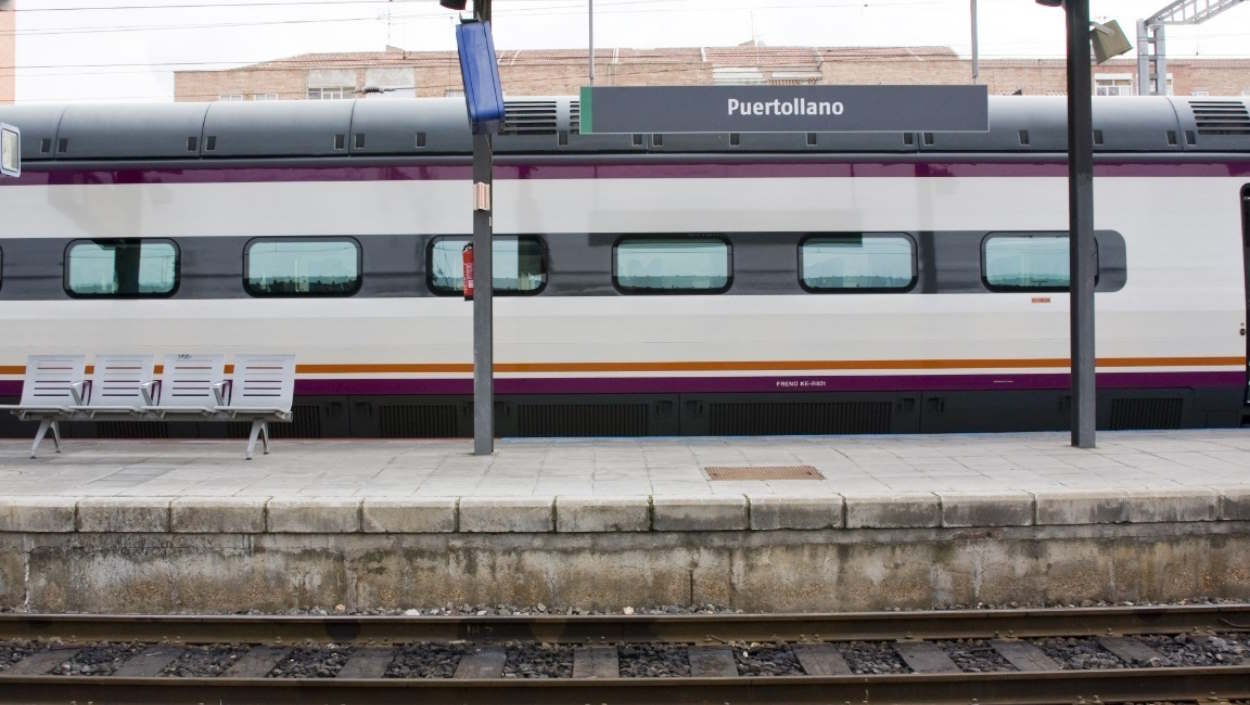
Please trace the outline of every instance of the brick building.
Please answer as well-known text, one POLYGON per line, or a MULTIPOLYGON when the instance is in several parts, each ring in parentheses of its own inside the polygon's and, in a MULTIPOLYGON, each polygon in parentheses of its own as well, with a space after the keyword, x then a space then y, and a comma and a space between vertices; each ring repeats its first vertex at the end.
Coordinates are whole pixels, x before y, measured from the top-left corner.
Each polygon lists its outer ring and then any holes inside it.
POLYGON ((13 103, 15 98, 15 69, 16 65, 15 50, 16 41, 15 32, 15 12, 16 0, 0 0, 0 103, 13 103))
MULTIPOLYGON (((749 45, 733 47, 595 50, 597 85, 818 84, 961 84, 970 82, 971 62, 942 47, 858 48, 806 48, 749 45)), ((390 47, 380 52, 308 54, 226 70, 175 72, 175 99, 179 101, 338 98, 358 96, 443 96, 460 94, 460 79, 455 51, 419 52, 390 47)), ((582 50, 499 51, 501 80, 506 93, 513 95, 573 94, 587 82, 587 53, 582 50)), ((1060 95, 1065 91, 1065 67, 1062 59, 982 59, 979 79, 993 94, 1060 95)), ((1167 64, 1175 95, 1250 95, 1250 59, 1173 59, 1167 64)), ((1136 91, 1136 61, 1122 58, 1094 68, 1095 90, 1099 95, 1133 95, 1136 91)))

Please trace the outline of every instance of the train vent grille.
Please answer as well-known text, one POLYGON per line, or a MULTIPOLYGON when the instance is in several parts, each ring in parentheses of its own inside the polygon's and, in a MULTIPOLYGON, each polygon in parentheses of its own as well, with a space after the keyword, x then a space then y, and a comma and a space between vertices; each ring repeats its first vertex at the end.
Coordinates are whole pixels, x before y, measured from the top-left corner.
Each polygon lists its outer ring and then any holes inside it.
POLYGON ((138 422, 121 421, 117 422, 100 422, 96 424, 96 437, 103 439, 160 439, 169 438, 169 423, 163 422, 138 422))
POLYGON ((524 437, 541 436, 640 436, 648 434, 649 408, 646 403, 619 403, 615 404, 518 404, 516 408, 517 416, 517 434, 524 437))
POLYGON ((580 134, 580 101, 571 101, 570 106, 570 121, 568 130, 570 134, 580 134))
MULTIPOLYGON (((322 438, 321 406, 313 404, 302 405, 297 404, 292 406, 292 421, 288 423, 269 423, 270 438, 322 438)), ((248 426, 250 432, 250 424, 248 426)))
POLYGON ((505 117, 502 129, 502 134, 521 135, 555 135, 557 127, 556 101, 505 101, 505 117))
POLYGON ((457 407, 452 404, 392 404, 379 407, 379 431, 381 438, 449 438, 458 436, 457 407))
POLYGON ((1190 101, 1199 134, 1204 135, 1233 135, 1250 136, 1250 113, 1242 101, 1190 101))
POLYGON ((1147 399, 1116 399, 1111 402, 1110 430, 1148 429, 1177 429, 1181 427, 1183 414, 1183 398, 1149 398, 1147 399))
POLYGON ((775 403, 734 402, 714 403, 709 405, 709 432, 714 435, 752 435, 889 433, 892 417, 892 404, 887 401, 842 401, 837 402, 775 403))

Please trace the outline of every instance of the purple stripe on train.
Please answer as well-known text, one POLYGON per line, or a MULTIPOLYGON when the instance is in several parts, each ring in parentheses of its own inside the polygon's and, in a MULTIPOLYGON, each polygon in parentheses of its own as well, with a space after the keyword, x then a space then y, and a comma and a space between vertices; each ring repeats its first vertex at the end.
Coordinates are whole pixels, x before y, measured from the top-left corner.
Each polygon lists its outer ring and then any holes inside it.
MULTIPOLYGON (((828 392, 1042 390, 1067 389, 1069 385, 1067 374, 1016 374, 1012 375, 874 375, 798 377, 674 377, 593 378, 497 378, 495 386, 498 394, 574 394, 828 392)), ((470 379, 302 379, 297 381, 296 392, 301 395, 467 395, 472 393, 470 379)), ((1098 374, 1098 385, 1105 389, 1156 388, 1195 388, 1242 387, 1247 381, 1242 372, 1105 372, 1098 374)), ((22 383, 15 380, 0 380, 0 396, 15 397, 20 396, 22 383)))
MULTIPOLYGON (((1068 169, 1063 161, 997 162, 767 162, 745 163, 719 162, 680 163, 654 162, 620 163, 509 163, 504 159, 495 168, 496 179, 626 179, 649 178, 832 178, 1043 177, 1066 177, 1068 169)), ((274 166, 167 168, 68 169, 44 170, 44 165, 36 163, 26 166, 20 179, 5 179, 0 185, 78 185, 344 181, 469 180, 471 168, 466 164, 352 165, 317 166, 274 166)), ((1102 161, 1096 165, 1097 177, 1242 177, 1250 175, 1250 156, 1244 161, 1170 162, 1102 161)))
MULTIPOLYGON (((869 375, 857 376, 767 377, 500 378, 496 378, 495 389, 498 394, 758 393, 773 392, 968 391, 1005 390, 1045 390, 1066 389, 1070 386, 1068 374, 1016 374, 1012 375, 869 375)), ((302 395, 467 395, 472 393, 470 379, 305 379, 297 381, 296 392, 302 395)), ((1134 373, 1098 373, 1097 382, 1102 389, 1142 388, 1241 387, 1247 382, 1242 372, 1190 372, 1134 373)))

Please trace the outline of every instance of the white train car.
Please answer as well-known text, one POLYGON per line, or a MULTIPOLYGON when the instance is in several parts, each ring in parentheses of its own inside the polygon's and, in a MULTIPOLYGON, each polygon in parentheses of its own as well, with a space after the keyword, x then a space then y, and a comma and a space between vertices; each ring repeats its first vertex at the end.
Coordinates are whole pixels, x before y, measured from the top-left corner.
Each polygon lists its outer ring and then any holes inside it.
MULTIPOLYGON (((624 435, 929 432, 1065 428, 1069 420, 1065 99, 993 97, 990 133, 578 135, 576 99, 512 100, 496 168, 496 385, 501 435, 624 435)), ((296 420, 286 433, 302 436, 453 436, 471 433, 471 305, 460 296, 460 253, 471 232, 470 137, 459 99, 135 105, 9 106, 0 118, 23 129, 24 174, 0 185, 0 403, 17 399, 28 353, 295 352, 298 356, 296 420)), ((1095 100, 1099 426, 1106 428, 1238 426, 1247 411, 1247 273, 1250 268, 1250 116, 1245 99, 1113 98, 1095 100)), ((154 424, 101 424, 72 428, 75 435, 212 435, 221 428, 154 424)), ((10 419, 2 433, 29 434, 10 419)))

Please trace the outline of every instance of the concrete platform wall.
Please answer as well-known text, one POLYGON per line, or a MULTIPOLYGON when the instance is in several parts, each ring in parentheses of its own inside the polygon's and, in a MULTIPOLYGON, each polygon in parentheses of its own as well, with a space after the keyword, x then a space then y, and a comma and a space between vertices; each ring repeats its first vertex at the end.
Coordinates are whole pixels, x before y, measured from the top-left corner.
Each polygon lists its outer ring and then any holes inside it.
POLYGON ((17 497, 0 508, 0 607, 29 611, 138 612, 283 610, 295 607, 402 608, 468 603, 618 609, 627 606, 714 604, 751 611, 854 610, 1010 603, 1078 603, 1083 600, 1156 601, 1216 597, 1250 599, 1250 504, 1245 497, 1210 494, 1068 497, 1054 504, 1043 497, 898 498, 873 504, 840 497, 750 503, 747 498, 567 500, 498 500, 423 500, 411 506, 396 501, 338 500, 334 503, 202 500, 84 499, 72 502, 17 497))

